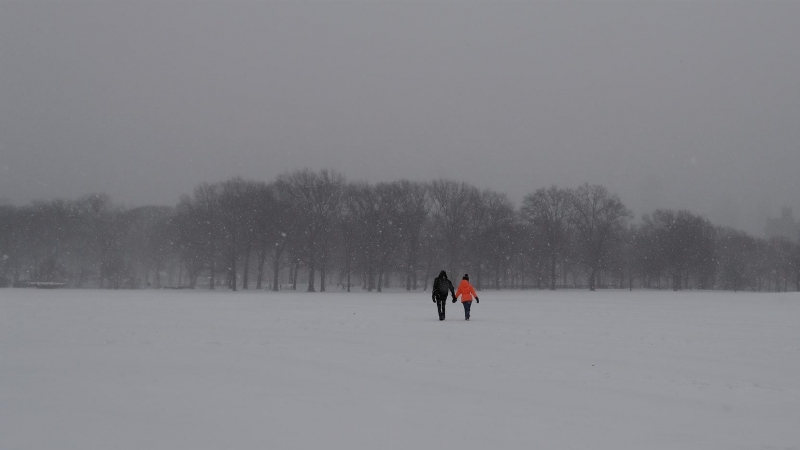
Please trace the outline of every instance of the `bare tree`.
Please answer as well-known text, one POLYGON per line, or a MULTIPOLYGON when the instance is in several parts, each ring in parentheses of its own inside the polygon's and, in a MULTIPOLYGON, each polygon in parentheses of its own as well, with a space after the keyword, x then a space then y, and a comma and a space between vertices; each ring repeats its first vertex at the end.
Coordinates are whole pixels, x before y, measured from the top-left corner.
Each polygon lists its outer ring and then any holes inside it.
POLYGON ((510 252, 511 226, 515 219, 516 212, 514 206, 505 194, 489 190, 480 193, 480 199, 475 208, 475 219, 472 225, 472 243, 469 247, 473 249, 476 288, 480 291, 483 287, 484 282, 483 271, 484 266, 495 272, 495 282, 497 278, 497 272, 502 265, 503 261, 510 252))
POLYGON ((219 215, 220 217, 219 186, 208 183, 202 183, 195 188, 192 199, 186 204, 188 214, 193 225, 190 239, 198 239, 204 248, 202 252, 205 260, 205 266, 209 274, 209 289, 214 290, 216 285, 216 272, 217 242, 220 236, 219 215))
POLYGON ((795 281, 796 285, 796 291, 800 292, 800 241, 794 245, 794 248, 791 255, 792 262, 792 266, 794 270, 795 281))
POLYGON ((744 233, 728 228, 718 228, 720 254, 719 257, 720 287, 736 291, 742 290, 754 284, 756 278, 754 265, 756 258, 758 240, 744 233))
POLYGON ((789 280, 794 279, 796 272, 794 256, 796 244, 788 238, 783 236, 771 237, 767 242, 770 249, 770 261, 769 268, 770 274, 775 284, 775 291, 788 291, 788 286, 789 280))
POLYGON ((429 219, 431 206, 427 187, 423 184, 402 180, 398 184, 398 198, 399 230, 402 238, 405 256, 404 263, 406 290, 414 290, 418 289, 419 254, 421 250, 424 230, 426 223, 429 219))
POLYGON ((142 271, 145 285, 150 285, 150 273, 154 275, 153 284, 159 289, 162 283, 161 274, 171 257, 175 252, 174 243, 176 239, 174 219, 175 215, 174 207, 166 207, 144 206, 129 211, 130 219, 126 220, 129 229, 126 245, 126 251, 134 260, 137 270, 142 271))
POLYGON ((674 290, 679 290, 686 286, 691 271, 695 271, 699 279, 708 276, 709 270, 713 271, 714 249, 714 229, 707 220, 688 211, 657 210, 651 215, 643 216, 643 227, 647 230, 651 240, 651 247, 647 255, 650 260, 659 262, 663 270, 668 273, 674 290))
MULTIPOLYGON (((279 276, 281 268, 281 259, 283 254, 291 247, 291 243, 296 239, 297 232, 296 221, 290 201, 278 195, 276 203, 273 212, 273 216, 275 220, 274 250, 273 255, 273 276, 272 291, 279 291, 279 276)), ((277 189, 275 193, 280 193, 277 189)))
POLYGON ((343 252, 342 258, 344 267, 342 269, 345 280, 344 284, 347 292, 351 292, 352 281, 351 278, 353 272, 355 255, 357 250, 358 243, 361 238, 359 231, 359 225, 356 214, 352 211, 351 195, 354 193, 348 188, 346 192, 343 211, 339 220, 339 226, 341 237, 341 245, 343 252))
POLYGON ((200 214, 189 196, 183 196, 176 207, 176 215, 174 220, 175 232, 176 237, 174 242, 177 249, 179 261, 186 267, 189 280, 189 287, 194 289, 197 283, 197 279, 202 271, 206 268, 207 262, 208 238, 206 234, 207 226, 199 221, 200 214))
POLYGON ((19 251, 20 240, 14 238, 17 232, 14 217, 18 209, 11 206, 0 206, 0 287, 4 287, 12 283, 8 275, 13 265, 19 251))
POLYGON ((595 291, 596 278, 598 270, 602 264, 605 248, 615 233, 619 233, 625 225, 625 221, 631 217, 631 213, 622 203, 617 195, 611 195, 604 186, 584 184, 577 189, 573 196, 573 206, 575 210, 575 225, 585 263, 588 269, 589 289, 595 291))
POLYGON ((377 291, 382 292, 384 281, 387 277, 389 266, 394 255, 395 249, 399 243, 400 235, 399 226, 401 222, 399 209, 400 197, 402 191, 398 183, 378 183, 375 188, 378 215, 377 226, 377 261, 378 265, 377 280, 377 291))
MULTIPOLYGON (((257 252, 257 271, 256 289, 263 289, 264 269, 269 252, 274 252, 279 260, 284 247, 281 244, 283 240, 281 226, 286 218, 288 205, 277 198, 274 185, 269 185, 262 182, 253 182, 249 191, 248 218, 247 224, 249 228, 248 234, 257 252)), ((279 264, 275 261, 275 265, 279 268, 279 264)), ((248 285, 244 281, 243 286, 248 285)))
POLYGON ((453 271, 464 267, 463 259, 466 255, 466 239, 471 226, 476 217, 476 208, 480 201, 480 195, 478 189, 468 184, 445 180, 438 180, 431 183, 429 191, 433 202, 433 219, 435 228, 441 236, 445 248, 447 269, 453 271))
POLYGON ((375 290, 377 284, 375 279, 378 263, 379 239, 378 235, 380 228, 379 223, 381 219, 380 203, 376 189, 367 183, 362 182, 349 185, 347 189, 346 208, 348 216, 351 220, 355 234, 348 237, 353 239, 348 242, 358 256, 359 264, 362 274, 362 286, 369 291, 375 290))
POLYGON ((244 211, 247 207, 248 188, 245 181, 240 176, 222 183, 219 187, 219 212, 218 216, 225 243, 225 258, 227 269, 226 283, 229 289, 237 291, 237 264, 239 249, 246 246, 244 236, 246 224, 244 211))
POLYGON ((309 274, 308 281, 308 292, 314 292, 316 271, 319 265, 321 276, 321 291, 325 291, 325 278, 326 264, 329 256, 331 239, 335 228, 336 220, 341 210, 344 179, 340 174, 327 170, 323 170, 318 173, 306 169, 297 172, 279 177, 278 182, 279 189, 290 199, 303 234, 305 242, 305 253, 307 258, 309 274))
POLYGON ((554 185, 547 189, 542 188, 524 198, 521 209, 521 214, 525 221, 537 229, 537 235, 541 236, 550 264, 550 290, 556 290, 556 268, 558 259, 562 254, 568 242, 569 234, 575 220, 575 210, 572 190, 566 189, 560 189, 554 185))

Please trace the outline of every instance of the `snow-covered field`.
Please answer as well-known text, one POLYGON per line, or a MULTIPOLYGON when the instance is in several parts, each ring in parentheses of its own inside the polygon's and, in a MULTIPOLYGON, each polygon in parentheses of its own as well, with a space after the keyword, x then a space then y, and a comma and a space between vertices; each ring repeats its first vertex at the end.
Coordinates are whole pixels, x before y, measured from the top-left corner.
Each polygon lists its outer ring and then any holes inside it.
POLYGON ((800 449, 800 294, 697 293, 693 292, 561 291, 483 292, 469 322, 464 321, 461 306, 448 303, 447 321, 440 322, 428 293, 300 293, 177 291, 106 291, 1 289, 0 294, 0 449, 616 449, 800 449))

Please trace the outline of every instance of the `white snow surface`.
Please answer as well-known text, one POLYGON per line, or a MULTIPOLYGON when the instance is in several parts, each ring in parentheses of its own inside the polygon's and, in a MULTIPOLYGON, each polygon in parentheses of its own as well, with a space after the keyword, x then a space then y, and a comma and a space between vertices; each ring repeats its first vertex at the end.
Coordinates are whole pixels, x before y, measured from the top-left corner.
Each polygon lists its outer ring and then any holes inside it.
POLYGON ((448 303, 447 320, 440 322, 428 292, 356 293, 281 293, 261 292, 52 290, 0 289, 0 449, 616 449, 800 449, 800 294, 776 294, 644 291, 483 291, 468 323, 459 304, 448 303))

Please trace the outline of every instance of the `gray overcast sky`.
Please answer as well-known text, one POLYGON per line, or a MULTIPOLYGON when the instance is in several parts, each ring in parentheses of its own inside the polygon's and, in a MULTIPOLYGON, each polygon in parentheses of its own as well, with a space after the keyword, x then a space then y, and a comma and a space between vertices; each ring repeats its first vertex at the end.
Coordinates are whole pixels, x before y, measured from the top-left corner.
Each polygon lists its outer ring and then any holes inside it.
POLYGON ((639 215, 658 207, 687 208, 704 214, 716 223, 735 226, 761 235, 764 215, 777 215, 781 206, 800 206, 800 2, 755 1, 607 2, 328 1, 322 2, 78 1, 0 1, 0 197, 20 205, 36 199, 71 198, 90 192, 104 192, 126 205, 172 204, 202 181, 219 181, 235 175, 266 180, 296 168, 334 168, 350 179, 373 181, 446 177, 505 192, 517 203, 526 193, 547 185, 575 186, 583 182, 603 183, 639 215))

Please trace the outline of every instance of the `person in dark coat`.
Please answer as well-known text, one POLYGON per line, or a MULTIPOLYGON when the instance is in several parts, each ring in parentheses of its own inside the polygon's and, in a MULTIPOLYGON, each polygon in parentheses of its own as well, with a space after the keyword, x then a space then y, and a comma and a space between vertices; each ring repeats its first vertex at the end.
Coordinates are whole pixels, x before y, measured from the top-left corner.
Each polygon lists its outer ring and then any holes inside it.
POLYGON ((437 304, 437 307, 440 321, 445 320, 445 309, 448 292, 451 294, 454 300, 456 297, 453 285, 447 276, 446 272, 443 269, 438 276, 434 280, 432 290, 432 301, 437 304))

